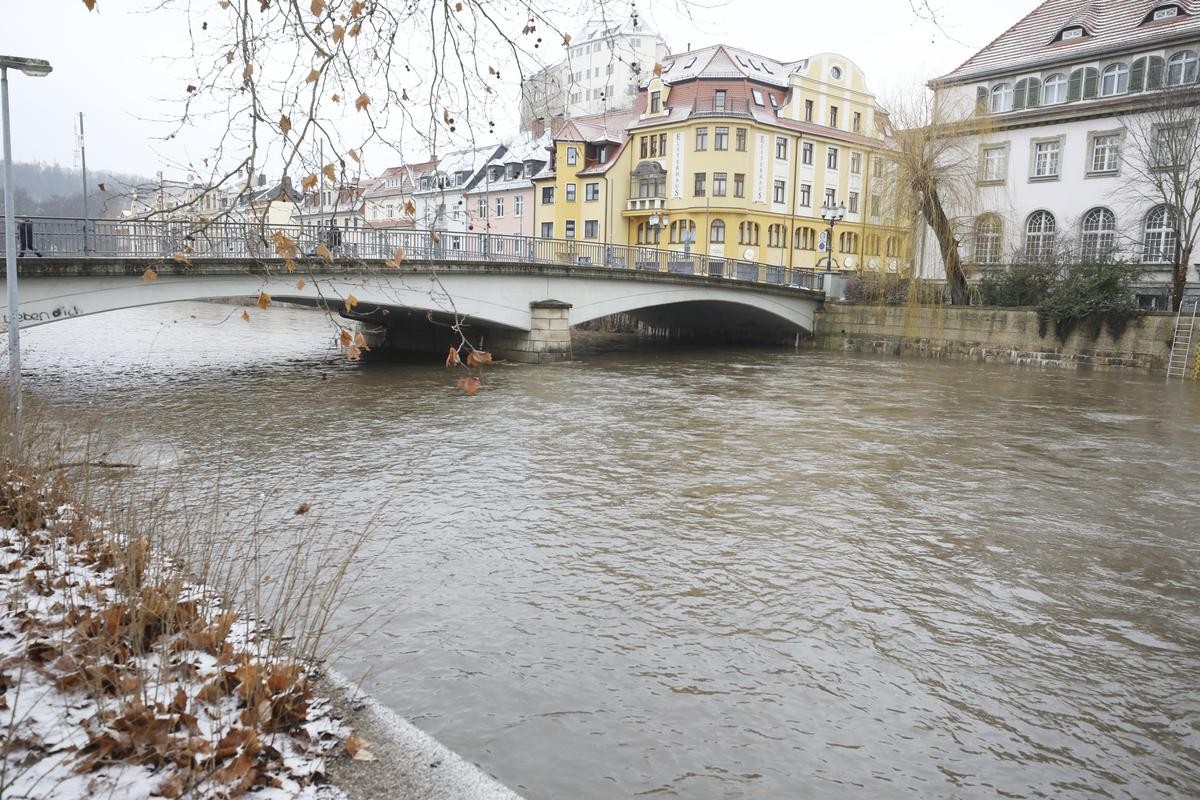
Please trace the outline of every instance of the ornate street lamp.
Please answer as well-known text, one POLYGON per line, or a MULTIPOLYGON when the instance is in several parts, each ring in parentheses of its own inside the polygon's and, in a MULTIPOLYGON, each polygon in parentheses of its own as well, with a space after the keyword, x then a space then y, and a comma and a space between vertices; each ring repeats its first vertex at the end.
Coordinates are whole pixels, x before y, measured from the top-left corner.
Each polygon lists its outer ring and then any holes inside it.
POLYGON ((829 225, 828 235, 826 243, 827 249, 826 271, 831 272, 835 263, 833 257, 833 237, 835 224, 843 219, 846 213, 846 207, 844 203, 835 205, 831 200, 821 207, 821 216, 829 225))
POLYGON ((2 112, 4 171, 4 188, 5 248, 8 313, 9 376, 11 383, 13 426, 12 443, 15 449, 19 444, 21 403, 19 321, 15 229, 14 220, 12 174, 12 162, 8 90, 8 69, 12 68, 32 77, 44 77, 52 71, 51 65, 45 60, 0 55, 0 104, 2 112))

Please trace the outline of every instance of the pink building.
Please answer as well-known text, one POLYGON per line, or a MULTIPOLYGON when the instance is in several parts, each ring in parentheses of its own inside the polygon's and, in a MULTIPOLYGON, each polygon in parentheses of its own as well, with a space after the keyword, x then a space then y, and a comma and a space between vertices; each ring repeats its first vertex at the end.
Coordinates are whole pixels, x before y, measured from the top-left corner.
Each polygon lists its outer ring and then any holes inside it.
POLYGON ((549 161, 550 137, 543 136, 536 139, 524 139, 504 148, 501 153, 490 160, 474 186, 465 193, 468 216, 468 230, 475 232, 488 232, 496 234, 534 236, 533 186, 530 179, 549 161))

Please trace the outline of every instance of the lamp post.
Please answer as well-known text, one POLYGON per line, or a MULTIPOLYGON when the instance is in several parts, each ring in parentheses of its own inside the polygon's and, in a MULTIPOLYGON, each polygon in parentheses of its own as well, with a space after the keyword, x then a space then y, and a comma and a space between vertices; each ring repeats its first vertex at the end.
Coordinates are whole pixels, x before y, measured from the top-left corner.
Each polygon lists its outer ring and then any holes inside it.
POLYGON ((2 112, 4 169, 4 203, 6 276, 8 311, 8 337, 13 425, 12 442, 14 450, 19 446, 21 401, 19 321, 16 252, 13 201, 11 137, 10 130, 8 88, 8 71, 10 67, 32 77, 44 77, 52 71, 51 65, 45 60, 0 55, 0 105, 2 112))
POLYGON ((828 235, 826 243, 827 249, 827 256, 826 271, 831 273, 834 265, 833 252, 833 241, 834 227, 836 223, 843 219, 846 213, 846 207, 844 203, 835 205, 832 201, 829 201, 821 207, 821 216, 829 225, 828 235))

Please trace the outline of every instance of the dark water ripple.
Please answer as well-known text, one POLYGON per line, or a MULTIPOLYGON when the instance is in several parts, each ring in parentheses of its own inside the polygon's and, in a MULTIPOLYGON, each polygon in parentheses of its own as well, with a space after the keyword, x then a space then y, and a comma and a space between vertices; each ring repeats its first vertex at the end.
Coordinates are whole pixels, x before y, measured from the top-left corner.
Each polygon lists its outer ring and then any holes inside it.
POLYGON ((328 347, 328 327, 317 315, 274 308, 247 326, 224 306, 178 305, 60 323, 26 333, 29 386, 65 414, 96 416, 200 486, 219 477, 235 495, 263 492, 282 509, 309 498, 350 533, 375 519, 375 532, 341 621, 348 626, 368 608, 382 612, 354 638, 343 664, 391 706, 531 798, 685 797, 690 798, 1175 798, 1200 796, 1200 610, 1197 605, 1200 445, 1200 392, 1140 376, 1036 371, 781 351, 582 350, 580 363, 550 368, 497 367, 474 400, 454 394, 442 369, 411 364, 346 365, 328 347))

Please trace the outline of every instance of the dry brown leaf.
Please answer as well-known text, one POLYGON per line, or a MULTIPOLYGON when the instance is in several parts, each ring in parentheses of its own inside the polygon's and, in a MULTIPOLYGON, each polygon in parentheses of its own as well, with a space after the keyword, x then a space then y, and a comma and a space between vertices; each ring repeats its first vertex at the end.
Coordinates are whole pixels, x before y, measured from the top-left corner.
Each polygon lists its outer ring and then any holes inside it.
POLYGON ((563 33, 563 46, 569 46, 573 38, 568 34, 563 33))
POLYGON ((452 346, 449 349, 448 355, 445 363, 446 367, 453 367, 461 364, 458 349, 452 346))
POLYGON ((339 332, 339 342, 342 347, 349 347, 353 342, 353 337, 351 333, 348 329, 342 328, 339 332))
POLYGON ((655 63, 653 70, 653 76, 661 76, 663 68, 661 63, 655 63))
POLYGON ((302 180, 302 190, 305 191, 315 188, 318 182, 318 177, 314 174, 306 175, 302 180))
MULTIPOLYGON (((288 272, 292 272, 296 271, 296 265, 294 260, 290 257, 285 259, 285 267, 288 272)), ((298 283, 302 284, 304 282, 302 280, 298 283)), ((297 288, 303 288, 301 285, 297 288)))
POLYGON ((347 154, 357 163, 361 163, 360 157, 355 149, 350 149, 347 154))
POLYGON ((489 352, 478 350, 472 350, 468 355, 467 360, 468 366, 482 366, 493 362, 493 358, 489 352))
POLYGON ((270 294, 264 291, 260 291, 256 304, 260 309, 265 310, 267 309, 271 302, 271 298, 270 294))
POLYGON ((341 43, 345 36, 345 28, 339 25, 335 25, 332 34, 332 38, 335 43, 341 43))
POLYGON ((456 2, 455 5, 455 11, 460 13, 463 9, 463 4, 460 2, 456 2))
POLYGON ((291 123, 289 115, 282 115, 280 122, 280 128, 282 133, 286 136, 290 132, 291 128, 291 123))
POLYGON ((328 262, 332 262, 333 258, 332 254, 328 247, 323 243, 319 243, 315 249, 315 253, 326 261, 328 262))
POLYGON ((188 84, 186 88, 186 93, 193 93, 197 90, 197 86, 192 84, 188 84))
POLYGON ((440 243, 441 237, 438 231, 434 230, 431 233, 431 237, 432 243, 436 245, 440 243))
POLYGON ((302 515, 306 514, 310 511, 311 507, 310 503, 306 501, 301 503, 294 514, 298 515, 302 515))
POLYGON ((319 16, 325 11, 325 0, 312 0, 310 9, 312 14, 315 16, 319 16))
POLYGON ((369 96, 366 93, 362 94, 356 99, 355 104, 356 110, 361 111, 365 110, 371 101, 369 96))
POLYGON ((99 182, 98 185, 99 191, 104 192, 106 192, 106 186, 104 182, 99 182))
POLYGON ((331 101, 335 103, 340 103, 342 98, 340 94, 334 93, 331 97, 331 101))
POLYGON ((302 291, 305 288, 306 284, 303 278, 299 278, 296 282, 295 286, 298 291, 302 291))
POLYGON ((243 74, 243 78, 247 80, 253 76, 254 71, 254 67, 253 63, 248 63, 245 68, 243 74))
POLYGON ((83 0, 84 4, 89 12, 94 11, 96 4, 96 0, 83 0))
POLYGON ((357 306, 359 302, 355 295, 351 294, 344 299, 344 308, 347 313, 352 310, 357 306))
POLYGON ((346 359, 353 361, 358 361, 361 357, 361 349, 355 345, 352 345, 346 348, 346 359))
POLYGON ((232 64, 235 56, 234 51, 231 50, 226 52, 226 58, 227 64, 232 64))
POLYGON ((248 312, 244 310, 242 316, 243 321, 249 323, 251 320, 250 316, 248 312))
POLYGON ((155 270, 147 268, 143 274, 142 279, 143 282, 151 282, 157 279, 157 273, 155 270))
POLYGON ((385 260, 385 265, 392 268, 398 268, 404 259, 405 253, 403 247, 398 246, 395 251, 394 257, 389 260, 385 260))
POLYGON ((481 384, 480 378, 474 376, 468 376, 458 379, 456 386, 464 390, 468 395, 473 396, 476 394, 481 384))
POLYGON ((312 68, 306 79, 306 82, 316 82, 320 77, 320 71, 315 68, 312 68))
POLYGON ((355 0, 351 4, 349 11, 350 18, 358 17, 365 9, 365 3, 360 0, 355 0))
POLYGON ((173 259, 185 265, 190 265, 191 262, 186 254, 182 252, 176 252, 172 254, 173 259))
POLYGON ((354 336, 354 346, 363 351, 368 351, 371 349, 369 346, 365 337, 362 333, 356 333, 354 336))
POLYGON ((331 163, 326 165, 322 168, 322 172, 327 179, 331 182, 336 182, 336 173, 335 166, 331 163))
POLYGON ((218 4, 223 10, 227 10, 231 5, 230 0, 218 0, 218 4))
POLYGON ((350 37, 355 38, 359 36, 361 32, 362 27, 362 23, 356 22, 349 28, 348 34, 350 37))
POLYGON ((415 203, 411 199, 406 202, 404 209, 405 213, 410 216, 415 216, 416 208, 415 203))
POLYGON ((377 758, 367 749, 368 743, 360 737, 353 735, 346 740, 346 749, 347 753, 352 759, 362 761, 373 761, 377 758))

